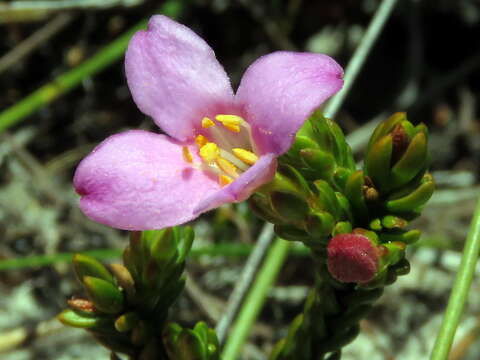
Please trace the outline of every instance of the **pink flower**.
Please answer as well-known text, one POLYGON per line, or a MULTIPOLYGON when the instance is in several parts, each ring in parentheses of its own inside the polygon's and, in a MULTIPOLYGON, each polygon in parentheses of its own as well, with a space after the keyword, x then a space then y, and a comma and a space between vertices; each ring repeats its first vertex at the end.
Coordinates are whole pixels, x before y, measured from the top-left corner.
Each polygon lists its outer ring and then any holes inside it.
POLYGON ((332 238, 329 243, 327 249, 328 257, 327 264, 330 274, 339 281, 347 283, 352 282, 361 284, 371 281, 377 273, 379 260, 379 251, 366 236, 358 234, 341 234, 332 238))
POLYGON ((129 44, 125 64, 127 79, 134 100, 142 112, 152 117, 154 121, 167 135, 138 130, 128 131, 109 137, 81 162, 76 171, 73 184, 81 197, 80 208, 91 219, 112 227, 129 230, 158 229, 187 222, 202 213, 225 203, 243 201, 258 187, 272 179, 276 170, 276 158, 290 147, 298 130, 314 109, 342 87, 342 68, 327 55, 280 51, 261 57, 247 69, 236 94, 232 90, 228 77, 207 43, 188 28, 164 16, 152 16, 147 30, 136 33, 129 44))

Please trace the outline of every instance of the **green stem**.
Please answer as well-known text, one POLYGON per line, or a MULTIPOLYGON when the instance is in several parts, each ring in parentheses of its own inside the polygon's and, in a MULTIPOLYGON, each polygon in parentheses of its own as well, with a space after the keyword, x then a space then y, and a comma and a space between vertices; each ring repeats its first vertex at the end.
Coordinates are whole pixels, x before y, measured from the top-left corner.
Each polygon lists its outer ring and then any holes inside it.
POLYGON ((247 297, 229 336, 222 355, 222 360, 235 360, 238 356, 238 354, 247 338, 254 323, 266 299, 268 293, 278 274, 290 248, 290 242, 277 238, 268 253, 264 263, 247 297))
POLYGON ((436 339, 431 356, 431 360, 446 360, 453 342, 456 330, 466 302, 468 293, 473 277, 480 248, 480 197, 479 199, 474 214, 464 249, 459 271, 458 271, 441 327, 436 339))
MULTIPOLYGON (((143 20, 129 30, 97 53, 92 57, 77 67, 59 76, 51 82, 41 87, 14 105, 0 113, 0 133, 21 121, 39 109, 76 87, 86 78, 94 75, 107 67, 122 57, 127 47, 129 40, 135 32, 146 27, 147 20, 143 20)), ((179 15, 182 9, 181 2, 173 0, 167 2, 161 7, 160 11, 168 16, 175 18, 179 15)))

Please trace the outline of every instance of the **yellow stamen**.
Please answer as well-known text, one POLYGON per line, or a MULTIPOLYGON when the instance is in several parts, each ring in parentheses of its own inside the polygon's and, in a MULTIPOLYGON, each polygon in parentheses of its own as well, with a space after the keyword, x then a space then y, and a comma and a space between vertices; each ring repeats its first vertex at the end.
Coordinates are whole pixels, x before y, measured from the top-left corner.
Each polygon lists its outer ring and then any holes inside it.
POLYGON ((231 183, 233 180, 230 176, 224 175, 219 175, 218 181, 222 187, 231 183))
POLYGON ((215 116, 215 119, 223 124, 228 123, 234 125, 240 125, 245 121, 242 117, 235 115, 233 115, 219 114, 215 116))
POLYGON ((205 128, 209 128, 213 126, 215 126, 215 124, 210 118, 206 117, 204 117, 201 122, 202 127, 205 128))
POLYGON ((240 126, 227 123, 223 123, 223 126, 227 129, 233 132, 239 133, 240 131, 240 126))
POLYGON ((246 121, 241 117, 236 115, 232 115, 221 114, 217 115, 216 115, 215 119, 223 124, 224 127, 233 132, 240 132, 240 125, 241 125, 246 121))
POLYGON ((233 148, 232 151, 235 156, 239 159, 246 164, 251 165, 255 164, 258 159, 258 156, 252 152, 241 148, 233 148))
POLYGON ((184 160, 189 163, 193 163, 193 159, 192 155, 189 150, 188 147, 184 146, 182 148, 182 152, 184 160))
POLYGON ((214 162, 219 156, 220 151, 216 143, 208 142, 200 148, 200 155, 205 162, 210 163, 214 162))
POLYGON ((195 139, 195 141, 198 147, 200 148, 206 144, 208 143, 208 139, 204 136, 202 135, 198 135, 195 139))
POLYGON ((232 177, 236 177, 238 176, 237 169, 232 163, 225 159, 221 157, 218 157, 215 161, 219 168, 225 172, 228 175, 232 177))

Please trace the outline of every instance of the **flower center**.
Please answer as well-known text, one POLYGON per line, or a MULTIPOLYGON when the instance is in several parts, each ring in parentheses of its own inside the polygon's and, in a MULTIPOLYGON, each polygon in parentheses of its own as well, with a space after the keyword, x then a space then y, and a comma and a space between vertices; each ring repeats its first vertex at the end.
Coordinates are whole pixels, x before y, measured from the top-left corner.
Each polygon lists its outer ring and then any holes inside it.
MULTIPOLYGON (((252 144, 250 126, 242 117, 235 115, 217 114, 213 120, 205 116, 201 121, 201 126, 204 130, 204 134, 196 135, 195 142, 198 148, 198 153, 202 161, 199 168, 217 175, 220 185, 224 186, 232 182, 257 161, 258 157, 252 144)), ((193 158, 187 147, 183 147, 183 156, 186 161, 192 163, 193 158)))

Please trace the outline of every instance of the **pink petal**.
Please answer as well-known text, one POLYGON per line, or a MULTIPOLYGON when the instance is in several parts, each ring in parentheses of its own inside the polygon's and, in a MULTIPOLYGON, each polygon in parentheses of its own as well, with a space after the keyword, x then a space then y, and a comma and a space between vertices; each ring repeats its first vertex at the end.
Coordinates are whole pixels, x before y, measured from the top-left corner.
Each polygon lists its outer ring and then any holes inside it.
POLYGON ((205 116, 221 112, 224 105, 233 102, 233 95, 229 80, 223 68, 218 62, 213 51, 205 41, 188 28, 162 15, 152 16, 149 22, 148 30, 137 32, 131 40, 126 54, 125 67, 128 84, 134 100, 141 111, 153 118, 155 122, 164 132, 181 141, 188 140, 194 136, 194 127, 199 126, 201 119, 205 116))
POLYGON ((267 154, 259 158, 257 162, 232 183, 228 185, 208 196, 197 205, 194 209, 194 213, 200 214, 226 203, 239 202, 246 200, 258 187, 272 180, 275 174, 277 164, 276 157, 272 154, 267 154))
MULTIPOLYGON (((80 163, 75 173, 74 182, 75 189, 81 196, 80 207, 85 214, 93 220, 112 227, 128 230, 140 230, 157 229, 180 224, 197 217, 193 210, 206 195, 214 192, 220 188, 216 178, 210 178, 205 173, 194 168, 183 159, 182 146, 166 136, 138 130, 134 130, 114 135, 108 138, 80 163)), ((199 162, 195 154, 192 146, 192 155, 199 162)))
POLYGON ((339 90, 343 84, 343 69, 331 58, 322 54, 289 52, 281 51, 261 57, 248 68, 243 77, 236 96, 239 104, 244 107, 247 114, 248 121, 252 126, 254 139, 259 149, 263 153, 273 152, 278 155, 284 153, 291 146, 296 133, 310 114, 328 98, 339 90))

